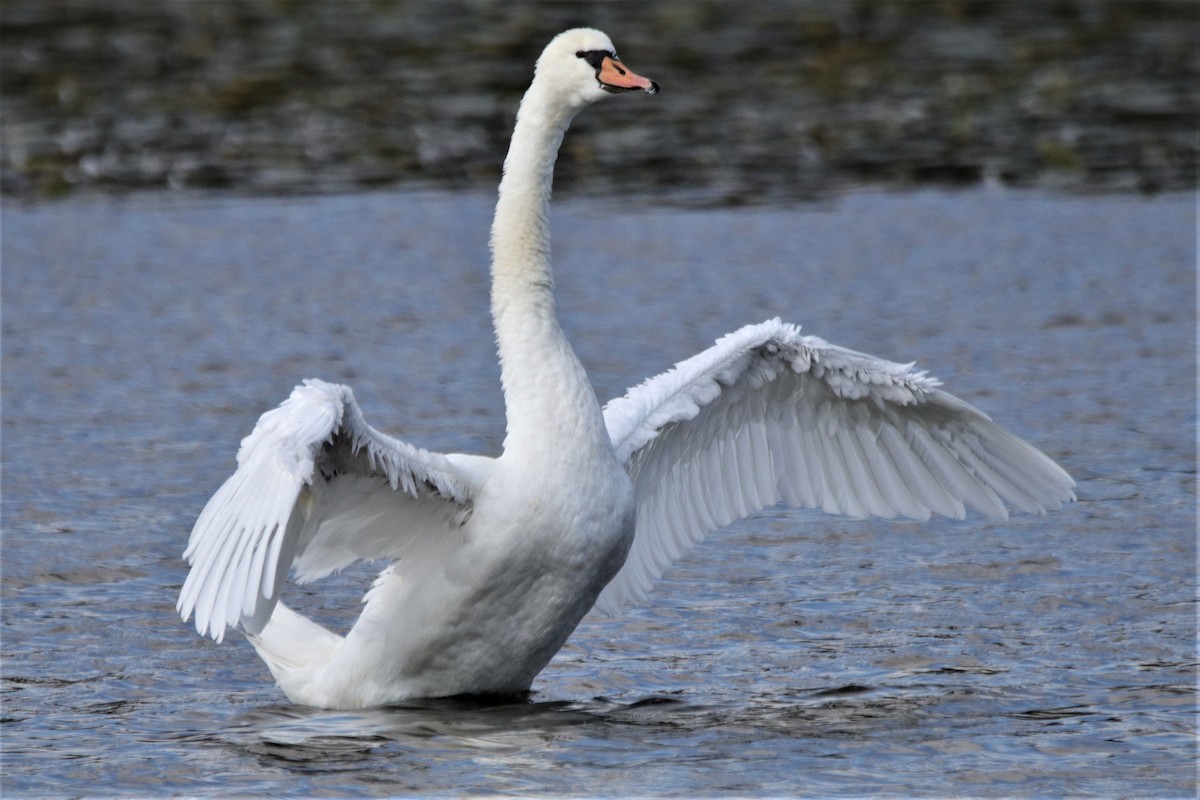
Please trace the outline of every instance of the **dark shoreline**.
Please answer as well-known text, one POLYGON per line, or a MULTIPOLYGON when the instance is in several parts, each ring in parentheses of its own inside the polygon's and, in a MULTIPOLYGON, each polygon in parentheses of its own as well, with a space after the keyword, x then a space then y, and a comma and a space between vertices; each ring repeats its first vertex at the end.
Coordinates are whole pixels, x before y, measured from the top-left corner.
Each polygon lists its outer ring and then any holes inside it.
MULTIPOLYGON (((676 193, 702 204, 738 204, 804 199, 862 186, 969 185, 985 182, 1084 191, 1152 192, 1195 188, 1199 8, 1194 2, 1108 0, 915 3, 710 2, 607 5, 587 21, 611 32, 627 61, 664 84, 661 98, 627 98, 579 121, 560 158, 557 185, 563 191, 676 193)), ((491 188, 495 185, 515 108, 537 52, 554 31, 583 22, 580 4, 535 1, 516 13, 499 3, 355 4, 260 0, 159 0, 132 5, 118 0, 9 1, 0 8, 3 153, 0 187, 7 198, 44 199, 77 192, 201 188, 267 195, 340 192, 369 187, 491 188)))

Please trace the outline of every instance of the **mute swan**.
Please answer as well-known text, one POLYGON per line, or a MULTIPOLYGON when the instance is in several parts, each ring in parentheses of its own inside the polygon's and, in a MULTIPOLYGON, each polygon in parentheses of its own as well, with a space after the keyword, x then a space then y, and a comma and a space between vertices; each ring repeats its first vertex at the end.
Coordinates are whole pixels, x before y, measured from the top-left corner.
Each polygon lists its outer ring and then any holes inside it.
POLYGON ((296 703, 333 708, 367 707, 417 697, 524 692, 592 607, 608 613, 644 598, 663 571, 708 532, 778 502, 852 516, 963 517, 967 507, 1005 518, 1005 503, 1039 514, 1073 498, 1071 478, 1050 459, 914 369, 828 344, 778 320, 744 327, 602 408, 555 317, 546 215, 557 151, 573 115, 611 92, 659 90, 619 62, 609 37, 596 30, 578 29, 559 34, 543 51, 519 110, 499 189, 492 232, 492 307, 508 421, 502 454, 497 457, 426 452, 378 432, 365 422, 349 388, 310 379, 261 419, 238 452, 238 468, 208 502, 195 524, 184 557, 192 564, 177 605, 184 620, 194 613, 196 629, 220 642, 227 627, 241 626, 287 696, 296 703), (302 581, 314 580, 359 560, 391 560, 367 594, 361 616, 343 638, 277 602, 289 569, 302 581))

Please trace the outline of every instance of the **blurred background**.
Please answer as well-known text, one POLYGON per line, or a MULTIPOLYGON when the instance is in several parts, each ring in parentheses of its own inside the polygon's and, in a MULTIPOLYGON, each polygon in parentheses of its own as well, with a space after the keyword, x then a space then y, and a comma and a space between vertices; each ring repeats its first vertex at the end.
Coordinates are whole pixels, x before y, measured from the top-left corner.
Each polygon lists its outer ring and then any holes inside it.
POLYGON ((606 29, 629 65, 663 85, 662 96, 609 104, 603 113, 581 117, 559 163, 558 189, 663 191, 684 202, 736 204, 805 198, 862 185, 969 184, 995 180, 1005 185, 1148 192, 1192 188, 1196 183, 1200 5, 1193 0, 837 0, 693 0, 592 2, 483 0, 337 2, 304 0, 7 0, 0 7, 3 140, 2 191, 10 198, 40 199, 76 192, 196 187, 272 194, 340 191, 400 185, 494 188, 516 107, 538 52, 562 28, 586 24, 606 29))

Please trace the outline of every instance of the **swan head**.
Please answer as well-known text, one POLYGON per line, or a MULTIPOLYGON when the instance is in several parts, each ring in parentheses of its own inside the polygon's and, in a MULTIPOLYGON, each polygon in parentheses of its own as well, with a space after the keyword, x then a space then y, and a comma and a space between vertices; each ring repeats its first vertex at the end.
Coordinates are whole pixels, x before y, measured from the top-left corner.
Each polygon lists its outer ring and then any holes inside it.
POLYGON ((595 102, 609 94, 631 91, 643 91, 649 94, 657 93, 659 88, 657 83, 634 73, 617 58, 613 44, 607 35, 595 29, 581 28, 566 31, 555 37, 547 46, 537 61, 535 72, 535 83, 543 84, 544 88, 560 98, 560 102, 576 110, 595 102))

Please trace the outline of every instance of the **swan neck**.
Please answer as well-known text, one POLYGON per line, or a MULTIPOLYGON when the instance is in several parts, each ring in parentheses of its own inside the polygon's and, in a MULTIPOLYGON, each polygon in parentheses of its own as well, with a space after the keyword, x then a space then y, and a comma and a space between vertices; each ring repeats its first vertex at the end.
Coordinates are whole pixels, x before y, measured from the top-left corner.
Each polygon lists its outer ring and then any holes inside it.
POLYGON ((552 113, 534 85, 522 100, 504 167, 492 229, 492 267, 495 288, 506 289, 509 283, 543 285, 547 289, 552 288, 548 210, 552 188, 553 172, 558 150, 573 113, 552 113))
POLYGON ((554 165, 562 139, 575 111, 540 94, 536 79, 521 103, 501 181, 492 232, 492 312, 498 346, 508 425, 505 454, 563 448, 565 437, 599 437, 604 422, 588 379, 562 332, 555 316, 548 216, 554 165))

